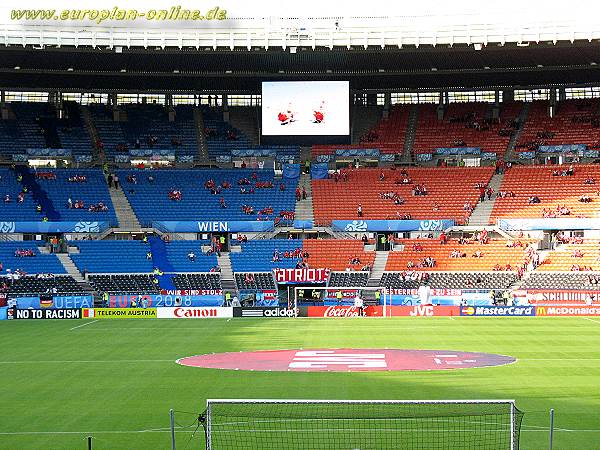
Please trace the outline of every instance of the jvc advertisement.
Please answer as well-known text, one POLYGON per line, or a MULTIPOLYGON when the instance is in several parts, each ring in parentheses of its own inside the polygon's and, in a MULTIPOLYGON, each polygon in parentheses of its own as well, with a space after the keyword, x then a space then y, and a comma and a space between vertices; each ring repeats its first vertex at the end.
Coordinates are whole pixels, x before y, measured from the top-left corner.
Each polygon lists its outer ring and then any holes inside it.
POLYGON ((536 316, 535 306, 464 306, 460 308, 460 315, 464 316, 536 316))

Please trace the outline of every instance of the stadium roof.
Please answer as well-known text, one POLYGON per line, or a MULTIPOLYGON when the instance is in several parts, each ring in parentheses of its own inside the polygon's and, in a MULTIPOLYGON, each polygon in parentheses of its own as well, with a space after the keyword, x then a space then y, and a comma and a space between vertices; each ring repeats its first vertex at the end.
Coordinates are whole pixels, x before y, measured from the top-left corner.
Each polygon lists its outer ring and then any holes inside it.
POLYGON ((6 89, 36 88, 82 90, 150 90, 173 91, 216 90, 259 92, 260 81, 283 79, 349 79, 353 89, 397 89, 404 90, 447 88, 463 89, 510 86, 535 87, 539 86, 592 84, 600 82, 600 43, 583 41, 572 43, 544 43, 521 46, 514 44, 484 46, 479 50, 472 46, 458 45, 452 47, 372 48, 297 49, 293 52, 276 49, 229 50, 221 49, 167 49, 163 50, 123 49, 119 52, 97 48, 47 48, 0 47, 0 86, 6 89))

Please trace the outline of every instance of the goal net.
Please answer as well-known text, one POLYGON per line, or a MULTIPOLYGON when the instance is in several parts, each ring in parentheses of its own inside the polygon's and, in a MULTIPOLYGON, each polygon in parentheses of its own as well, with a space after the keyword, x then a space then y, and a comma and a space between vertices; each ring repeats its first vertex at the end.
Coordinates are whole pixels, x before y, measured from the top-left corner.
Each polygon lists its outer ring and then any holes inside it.
POLYGON ((509 400, 437 401, 345 401, 323 400, 208 400, 204 420, 206 436, 206 448, 210 450, 226 450, 289 449, 298 450, 313 449, 380 450, 384 449, 429 450, 437 449, 468 450, 488 449, 503 450, 515 450, 519 448, 519 433, 523 413, 516 408, 514 401, 509 400))

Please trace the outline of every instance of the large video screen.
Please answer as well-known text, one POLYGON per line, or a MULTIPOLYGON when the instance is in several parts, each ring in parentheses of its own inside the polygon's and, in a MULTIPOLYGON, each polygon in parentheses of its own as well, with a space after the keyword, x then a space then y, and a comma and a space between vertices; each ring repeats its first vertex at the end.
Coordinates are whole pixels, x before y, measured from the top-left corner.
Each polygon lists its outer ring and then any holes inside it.
POLYGON ((345 136, 349 135, 349 81, 317 81, 297 82, 262 82, 262 134, 266 136, 345 136))

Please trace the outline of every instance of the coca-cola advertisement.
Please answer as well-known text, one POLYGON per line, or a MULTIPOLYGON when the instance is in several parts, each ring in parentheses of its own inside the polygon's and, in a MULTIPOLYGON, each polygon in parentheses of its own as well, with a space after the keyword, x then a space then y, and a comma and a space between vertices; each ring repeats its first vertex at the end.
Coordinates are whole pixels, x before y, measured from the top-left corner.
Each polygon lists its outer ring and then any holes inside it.
POLYGON ((355 318, 364 316, 373 317, 382 317, 383 313, 383 308, 380 306, 369 306, 362 308, 362 315, 361 312, 361 308, 353 306, 308 306, 308 317, 340 318, 355 318))

